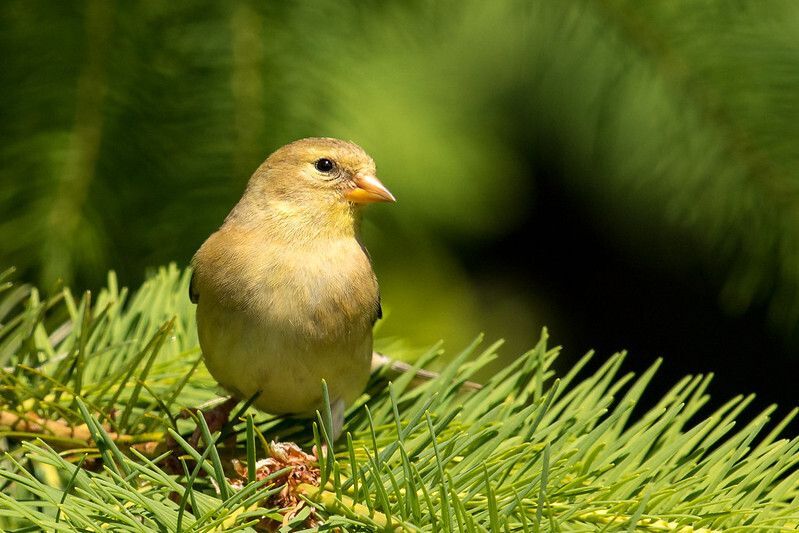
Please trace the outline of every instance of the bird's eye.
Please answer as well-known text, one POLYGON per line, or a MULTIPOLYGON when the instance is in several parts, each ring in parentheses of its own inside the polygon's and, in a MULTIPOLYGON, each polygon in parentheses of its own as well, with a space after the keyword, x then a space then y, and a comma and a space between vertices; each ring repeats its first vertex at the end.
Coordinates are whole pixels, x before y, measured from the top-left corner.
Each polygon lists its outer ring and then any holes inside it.
POLYGON ((335 166, 334 162, 326 158, 322 158, 315 161, 314 165, 316 169, 320 172, 326 173, 332 171, 335 166))

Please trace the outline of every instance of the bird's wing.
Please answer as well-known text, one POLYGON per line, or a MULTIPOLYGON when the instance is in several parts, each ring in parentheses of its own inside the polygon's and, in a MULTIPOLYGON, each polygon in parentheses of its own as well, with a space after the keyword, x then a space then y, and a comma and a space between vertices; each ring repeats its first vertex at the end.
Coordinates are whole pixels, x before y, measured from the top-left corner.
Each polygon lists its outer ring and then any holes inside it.
POLYGON ((381 300, 379 289, 378 288, 377 299, 377 305, 376 316, 374 320, 373 321, 373 325, 377 320, 382 319, 383 315, 381 300))
POLYGON ((189 298, 192 303, 197 304, 199 300, 199 293, 195 285, 195 273, 192 274, 189 286, 189 298))
MULTIPOLYGON (((380 292, 378 286, 377 293, 375 315, 372 321, 372 325, 384 316, 383 315, 380 292)), ((370 265, 372 264, 371 257, 368 251, 363 243, 358 239, 358 244, 368 260, 370 265)), ((377 281, 376 276, 374 279, 376 284, 377 281)))

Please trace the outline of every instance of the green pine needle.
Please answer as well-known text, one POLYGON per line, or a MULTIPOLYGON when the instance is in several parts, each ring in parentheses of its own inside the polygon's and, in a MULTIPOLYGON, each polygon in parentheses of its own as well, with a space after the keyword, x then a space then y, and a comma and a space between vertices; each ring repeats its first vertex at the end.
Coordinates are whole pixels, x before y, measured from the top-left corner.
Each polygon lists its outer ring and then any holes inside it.
MULTIPOLYGON (((593 374, 583 373, 587 357, 560 377, 551 369, 560 350, 549 347, 546 331, 537 346, 489 379, 479 391, 460 387, 497 354, 498 342, 481 351, 479 339, 444 364, 440 377, 413 387, 406 374, 387 384, 378 371, 363 398, 347 414, 345 439, 329 442, 332 413, 327 402, 315 421, 272 417, 245 407, 231 424, 224 445, 201 416, 181 417, 181 411, 215 399, 216 385, 199 362, 192 308, 185 299, 186 274, 171 266, 160 270, 136 292, 123 298, 110 277, 109 288, 77 305, 66 290, 47 300, 31 288, 22 299, 13 286, 2 287, 0 306, 7 318, 0 332, 5 367, 0 389, 0 411, 6 424, 0 429, 5 455, 0 462, 0 527, 6 530, 80 531, 103 526, 121 530, 250 531, 269 520, 281 521, 289 509, 274 508, 267 500, 285 489, 275 481, 285 470, 259 480, 256 475, 256 436, 267 454, 269 440, 295 440, 306 448, 325 445, 335 453, 319 454, 322 487, 301 486, 297 495, 302 504, 286 519, 292 528, 307 527, 314 520, 347 530, 456 531, 540 531, 571 530, 718 531, 734 529, 785 530, 799 526, 799 439, 781 436, 796 410, 771 425, 774 408, 747 417, 744 412, 752 397, 737 396, 702 419, 696 416, 707 402, 708 376, 687 377, 673 386, 651 409, 633 418, 633 410, 656 375, 659 361, 637 378, 622 373, 624 354, 613 355, 593 374), (248 476, 240 489, 230 483, 232 457, 247 461, 248 476), (198 423, 203 448, 197 451, 188 441, 198 423), (166 449, 167 438, 175 442, 176 450, 166 449), (177 469, 168 466, 178 452, 177 469)), ((437 347, 425 356, 425 365, 442 357, 437 347)))

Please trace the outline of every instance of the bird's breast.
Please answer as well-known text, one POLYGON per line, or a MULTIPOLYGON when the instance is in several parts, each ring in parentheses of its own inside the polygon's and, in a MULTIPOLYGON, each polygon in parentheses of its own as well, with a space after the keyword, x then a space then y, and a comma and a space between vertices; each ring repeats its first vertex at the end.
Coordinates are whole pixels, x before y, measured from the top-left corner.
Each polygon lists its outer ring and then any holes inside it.
POLYGON ((267 314, 277 323, 305 338, 332 341, 338 338, 361 332, 366 328, 371 328, 371 315, 377 296, 377 288, 370 270, 357 269, 355 265, 341 265, 347 259, 339 258, 339 263, 322 261, 317 257, 307 257, 305 264, 296 264, 270 279, 265 279, 265 285, 255 303, 255 311, 258 315, 267 314))
POLYGON ((200 255, 195 272, 200 296, 197 311, 198 331, 207 366, 217 380, 236 395, 246 398, 259 391, 263 393, 257 406, 270 412, 303 412, 318 406, 321 378, 327 379, 332 396, 344 398, 349 404, 360 392, 368 376, 372 345, 371 330, 377 303, 377 285, 368 258, 355 239, 350 242, 331 242, 312 250, 273 245, 229 247, 226 252, 215 257, 214 276, 207 276, 210 255, 200 255))
MULTIPOLYGON (((227 254, 219 258, 226 275, 209 280, 212 285, 216 280, 220 286, 200 288, 218 293, 221 297, 213 299, 231 311, 245 314, 266 327, 297 338, 298 342, 335 342, 341 338, 360 334, 371 329, 378 303, 378 287, 369 259, 357 239, 349 238, 319 242, 308 245, 293 245, 270 243, 250 244, 229 250, 227 254)), ((202 272, 198 272, 200 284, 205 285, 202 272)), ((211 299, 201 298, 201 305, 211 299)))

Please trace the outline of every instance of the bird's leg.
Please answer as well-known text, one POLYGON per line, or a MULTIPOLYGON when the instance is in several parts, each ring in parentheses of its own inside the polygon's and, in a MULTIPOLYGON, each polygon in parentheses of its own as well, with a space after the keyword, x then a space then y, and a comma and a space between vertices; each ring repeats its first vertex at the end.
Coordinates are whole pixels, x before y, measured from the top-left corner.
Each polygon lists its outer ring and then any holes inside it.
MULTIPOLYGON (((240 402, 236 397, 230 397, 221 403, 207 410, 198 410, 198 414, 204 418, 211 434, 217 431, 219 431, 229 422, 230 414, 234 407, 240 402)), ((203 431, 198 425, 188 441, 192 446, 196 448, 203 431)))
MULTIPOLYGON (((205 410, 198 408, 191 410, 187 410, 180 414, 181 418, 188 418, 191 411, 196 413, 204 418, 208 426, 211 433, 218 431, 225 426, 229 420, 230 413, 238 402, 237 398, 231 397, 209 409, 205 410)), ((166 444, 171 453, 165 460, 165 468, 170 473, 178 474, 182 472, 179 458, 184 452, 182 446, 167 433, 166 444)), ((202 430, 199 423, 188 440, 189 445, 196 449, 202 434, 202 430)))
MULTIPOLYGON (((325 428, 326 432, 331 438, 331 442, 335 443, 342 433, 344 420, 345 406, 344 400, 338 399, 331 403, 332 424, 331 428, 325 428)), ((327 442, 323 441, 321 448, 321 455, 327 455, 328 448, 327 442)), ((319 452, 314 445, 312 449, 312 454, 315 458, 319 459, 319 452)))
POLYGON ((334 442, 338 439, 342 432, 343 428, 345 409, 345 404, 342 399, 338 399, 331 404, 332 422, 331 441, 334 442))

